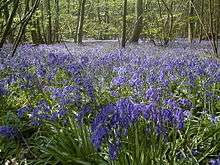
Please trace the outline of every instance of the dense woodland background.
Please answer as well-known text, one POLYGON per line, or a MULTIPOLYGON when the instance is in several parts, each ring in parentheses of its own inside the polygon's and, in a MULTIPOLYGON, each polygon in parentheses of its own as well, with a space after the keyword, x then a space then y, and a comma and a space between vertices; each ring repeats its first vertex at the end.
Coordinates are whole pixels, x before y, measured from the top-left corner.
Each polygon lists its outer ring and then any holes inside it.
POLYGON ((122 48, 126 42, 137 42, 140 37, 144 39, 150 39, 153 43, 165 45, 170 41, 178 37, 184 38, 188 38, 189 42, 193 42, 194 39, 204 40, 210 40, 214 51, 217 55, 218 36, 220 35, 220 0, 0 0, 0 49, 6 42, 14 44, 15 49, 19 43, 23 43, 44 44, 42 43, 50 44, 68 40, 81 44, 83 39, 109 40, 116 39, 121 41, 122 48))

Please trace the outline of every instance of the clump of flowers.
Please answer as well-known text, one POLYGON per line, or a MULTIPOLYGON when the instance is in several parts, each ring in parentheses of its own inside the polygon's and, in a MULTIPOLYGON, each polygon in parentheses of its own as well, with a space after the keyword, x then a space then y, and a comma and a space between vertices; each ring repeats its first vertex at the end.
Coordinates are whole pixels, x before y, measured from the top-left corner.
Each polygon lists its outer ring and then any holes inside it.
MULTIPOLYGON (((137 48, 130 50, 116 50, 106 53, 100 53, 100 50, 88 50, 89 54, 83 54, 75 52, 74 56, 64 51, 62 46, 58 47, 42 46, 34 48, 29 45, 23 47, 19 49, 17 56, 12 58, 6 57, 1 60, 0 71, 7 69, 7 73, 0 81, 0 99, 12 91, 16 94, 10 95, 10 100, 15 101, 11 104, 16 106, 11 109, 16 109, 17 117, 28 124, 35 127, 44 126, 48 123, 68 123, 68 117, 75 117, 81 127, 84 123, 88 128, 88 132, 91 133, 91 142, 98 152, 100 150, 108 152, 111 160, 116 160, 123 149, 125 143, 123 140, 131 136, 129 132, 139 124, 143 127, 145 131, 139 129, 136 131, 147 138, 149 133, 153 132, 166 143, 170 132, 174 131, 183 133, 188 120, 191 116, 200 117, 200 113, 203 109, 208 108, 208 119, 214 124, 219 123, 219 117, 215 115, 218 111, 220 75, 220 64, 218 60, 214 58, 201 58, 198 54, 202 53, 195 47, 194 51, 188 48, 178 47, 174 44, 166 48, 162 51, 158 48, 146 47, 146 49, 141 48, 137 48)), ((9 126, 0 126, 0 135, 6 137, 15 137, 17 130, 9 126)))
POLYGON ((13 127, 6 125, 2 125, 4 126, 0 126, 0 136, 10 139, 12 139, 16 137, 18 133, 16 128, 14 127, 13 127))

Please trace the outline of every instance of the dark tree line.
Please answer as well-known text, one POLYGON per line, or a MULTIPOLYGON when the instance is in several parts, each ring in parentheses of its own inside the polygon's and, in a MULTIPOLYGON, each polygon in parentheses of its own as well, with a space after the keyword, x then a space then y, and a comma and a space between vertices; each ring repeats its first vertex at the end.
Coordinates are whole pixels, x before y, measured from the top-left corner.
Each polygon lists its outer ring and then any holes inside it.
POLYGON ((211 42, 214 52, 218 54, 218 38, 220 34, 220 0, 151 0, 153 1, 145 0, 123 0, 71 0, 0 0, 0 49, 6 42, 15 44, 14 49, 21 43, 28 42, 35 44, 40 44, 44 43, 51 44, 72 39, 75 43, 81 44, 84 38, 107 39, 112 39, 121 38, 121 46, 125 47, 126 42, 137 42, 141 38, 148 38, 155 43, 160 40, 162 45, 166 45, 172 40, 178 37, 186 37, 191 44, 196 38, 201 41, 205 39, 211 42))

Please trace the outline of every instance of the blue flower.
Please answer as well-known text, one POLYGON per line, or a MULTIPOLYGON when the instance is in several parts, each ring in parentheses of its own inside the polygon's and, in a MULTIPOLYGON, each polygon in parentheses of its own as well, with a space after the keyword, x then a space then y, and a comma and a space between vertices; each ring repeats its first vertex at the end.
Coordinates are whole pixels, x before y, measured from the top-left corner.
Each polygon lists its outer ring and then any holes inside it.
POLYGON ((218 116, 212 114, 212 116, 211 114, 209 118, 210 120, 213 124, 219 123, 218 122, 220 121, 218 116))
POLYGON ((95 97, 94 92, 95 92, 91 79, 87 78, 84 78, 83 82, 83 86, 85 89, 89 97, 92 97, 90 98, 95 99, 95 97))
POLYGON ((146 91, 146 95, 145 98, 153 101, 158 101, 162 93, 160 92, 163 92, 159 89, 155 88, 150 87, 152 88, 150 88, 146 91))
POLYGON ((126 67, 122 66, 120 67, 115 67, 114 66, 113 71, 118 72, 116 73, 120 76, 124 75, 127 71, 126 67))
POLYGON ((59 116, 58 112, 53 112, 51 115, 50 119, 53 121, 54 121, 58 120, 59 116))
POLYGON ((40 77, 44 77, 46 74, 46 69, 42 66, 41 66, 37 68, 37 76, 40 77))
POLYGON ((80 60, 82 65, 82 66, 86 66, 89 62, 89 58, 87 56, 83 56, 83 58, 82 56, 80 60))
POLYGON ((60 108, 58 112, 58 113, 60 117, 64 117, 68 112, 68 110, 64 108, 60 108))
POLYGON ((81 65, 77 63, 73 64, 72 64, 67 67, 67 69, 71 74, 76 75, 80 74, 80 73, 82 69, 81 65))
POLYGON ((165 102, 165 104, 169 105, 172 109, 173 108, 178 107, 178 106, 175 100, 173 99, 166 99, 165 102))
POLYGON ((118 139, 116 142, 112 143, 109 144, 109 155, 111 160, 113 160, 117 159, 118 154, 119 152, 120 146, 120 142, 118 139))
POLYGON ((90 106, 87 105, 86 104, 78 114, 76 118, 77 118, 77 122, 78 121, 80 125, 83 124, 83 120, 85 116, 86 115, 90 113, 91 111, 92 113, 92 110, 90 106))
POLYGON ((140 74, 136 73, 135 72, 129 81, 130 85, 135 86, 139 86, 142 82, 140 74))
POLYGON ((212 159, 208 162, 212 165, 220 165, 220 154, 217 159, 212 159))
POLYGON ((17 115, 19 118, 23 118, 26 113, 30 110, 30 107, 28 106, 24 106, 26 107, 23 107, 17 110, 17 115))
POLYGON ((137 115, 133 115, 135 110, 135 104, 128 98, 124 98, 126 99, 121 99, 117 102, 116 106, 117 110, 117 114, 119 118, 119 122, 122 127, 127 128, 136 120, 138 120, 135 118, 139 116, 137 115))
POLYGON ((174 115, 173 117, 173 112, 172 111, 168 109, 164 109, 163 111, 162 109, 162 117, 164 121, 167 121, 172 123, 173 121, 174 115))
POLYGON ((178 109, 175 113, 175 120, 177 128, 180 129, 184 128, 184 124, 185 116, 184 110, 179 109, 179 111, 178 109))
POLYGON ((31 125, 37 127, 41 125, 42 123, 41 122, 36 120, 32 120, 31 123, 31 125))
POLYGON ((11 139, 11 138, 15 138, 17 134, 17 132, 16 128, 9 126, 0 126, 0 136, 4 136, 3 137, 11 139))
POLYGON ((54 65, 58 64, 58 56, 57 55, 53 53, 49 53, 48 55, 48 59, 47 60, 49 65, 54 65))
POLYGON ((115 77, 112 81, 112 84, 116 86, 121 86, 125 84, 126 82, 126 78, 125 78, 121 76, 117 76, 119 77, 115 77))
POLYGON ((178 101, 180 105, 184 106, 191 107, 192 105, 191 101, 187 99, 181 99, 178 101))
POLYGON ((145 106, 144 107, 142 111, 144 118, 148 120, 148 119, 152 119, 153 114, 156 112, 157 105, 155 104, 157 103, 152 102, 151 103, 145 106))
POLYGON ((193 156, 196 156, 200 153, 198 149, 192 149, 192 152, 193 156))
POLYGON ((107 135, 109 132, 110 131, 106 128, 101 126, 97 128, 93 133, 91 139, 92 143, 98 151, 99 148, 100 149, 102 143, 104 139, 107 135))
POLYGON ((102 111, 98 113, 95 118, 91 125, 92 132, 93 131, 98 127, 101 125, 105 125, 110 123, 108 122, 107 122, 109 118, 109 117, 113 116, 116 112, 116 108, 114 104, 110 104, 105 106, 100 110, 102 111))
POLYGON ((7 92, 6 88, 4 86, 0 84, 0 96, 4 96, 7 92))
POLYGON ((31 117, 34 118, 38 118, 40 111, 41 110, 37 107, 36 107, 32 110, 31 117))

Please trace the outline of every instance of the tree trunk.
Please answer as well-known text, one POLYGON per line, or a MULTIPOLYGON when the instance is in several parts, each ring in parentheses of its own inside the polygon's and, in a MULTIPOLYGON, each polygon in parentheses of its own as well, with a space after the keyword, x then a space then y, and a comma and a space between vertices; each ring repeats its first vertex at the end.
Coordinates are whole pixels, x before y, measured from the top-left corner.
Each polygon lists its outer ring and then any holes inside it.
POLYGON ((135 24, 132 36, 130 40, 130 42, 138 42, 138 41, 140 37, 141 31, 142 33, 143 23, 143 0, 136 0, 136 11, 135 9, 136 17, 135 24))
POLYGON ((215 32, 215 30, 213 16, 214 11, 215 13, 213 5, 213 0, 209 0, 209 15, 210 13, 209 17, 210 25, 211 38, 212 42, 211 40, 213 46, 213 50, 216 55, 218 55, 218 50, 217 41, 215 36, 216 35, 215 32))
POLYGON ((204 18, 204 0, 201 0, 201 20, 200 27, 199 38, 199 42, 201 42, 203 38, 203 30, 204 26, 203 28, 204 24, 203 26, 204 18))
MULTIPOLYGON (((35 18, 34 18, 30 21, 29 25, 31 26, 30 34, 31 32, 32 43, 35 44, 39 44, 39 42, 37 32, 35 18)), ((26 14, 29 10, 29 5, 27 7, 26 14)), ((32 0, 31 4, 34 5, 34 1, 32 0)), ((27 0, 26 3, 28 1, 29 4, 29 1, 30 0, 27 0)))
POLYGON ((60 11, 59 4, 59 0, 55 0, 56 11, 55 24, 55 38, 56 42, 57 42, 61 41, 59 39, 59 15, 60 11))
POLYGON ((30 12, 27 17, 23 24, 21 26, 21 28, 20 28, 15 42, 13 48, 12 57, 15 53, 17 48, 19 43, 20 43, 21 39, 25 32, 26 28, 26 27, 29 21, 31 20, 32 16, 35 12, 37 8, 40 1, 41 0, 32 0, 33 4, 32 8, 31 8, 30 12))
POLYGON ((194 22, 192 18, 193 18, 194 14, 194 10, 193 6, 194 0, 190 0, 189 3, 189 14, 188 29, 188 40, 191 44, 193 40, 194 26, 194 22))
POLYGON ((42 36, 40 24, 39 18, 37 18, 36 25, 37 32, 39 43, 41 44, 45 43, 42 36))
POLYGON ((74 42, 77 43, 77 32, 79 27, 80 13, 81 8, 81 4, 80 0, 78 0, 79 7, 78 8, 77 16, 76 27, 74 39, 74 42))
POLYGON ((121 44, 122 48, 125 48, 126 40, 126 24, 127 10, 127 0, 124 0, 123 9, 123 22, 122 37, 122 43, 121 44))
POLYGON ((217 45, 219 45, 218 39, 220 36, 220 0, 215 0, 217 1, 216 4, 216 8, 215 6, 216 10, 216 37, 217 45))
POLYGON ((44 42, 47 43, 48 43, 47 36, 45 30, 46 32, 44 24, 45 17, 44 14, 44 5, 45 4, 41 3, 40 8, 41 12, 41 16, 40 21, 41 19, 40 23, 39 27, 40 26, 42 30, 42 37, 44 42))
POLYGON ((163 41, 164 43, 162 44, 167 45, 169 42, 173 37, 172 38, 173 29, 174 19, 173 12, 173 8, 174 4, 173 1, 171 1, 170 6, 163 0, 162 1, 162 2, 166 9, 168 14, 167 18, 164 24, 164 28, 163 41))
POLYGON ((10 15, 6 24, 6 26, 3 33, 0 43, 0 48, 2 48, 4 43, 5 43, 5 42, 7 38, 9 34, 10 36, 9 32, 13 23, 13 20, 16 14, 19 4, 19 0, 14 0, 13 7, 13 9, 10 15))
POLYGON ((77 44, 81 44, 82 43, 83 31, 84 17, 85 12, 85 8, 86 0, 82 0, 81 3, 80 8, 81 6, 80 10, 80 14, 78 27, 77 32, 77 44))
POLYGON ((48 37, 47 35, 48 40, 48 44, 52 44, 52 20, 51 9, 51 5, 50 0, 47 0, 47 9, 48 23, 48 28, 47 26, 48 33, 48 37))

